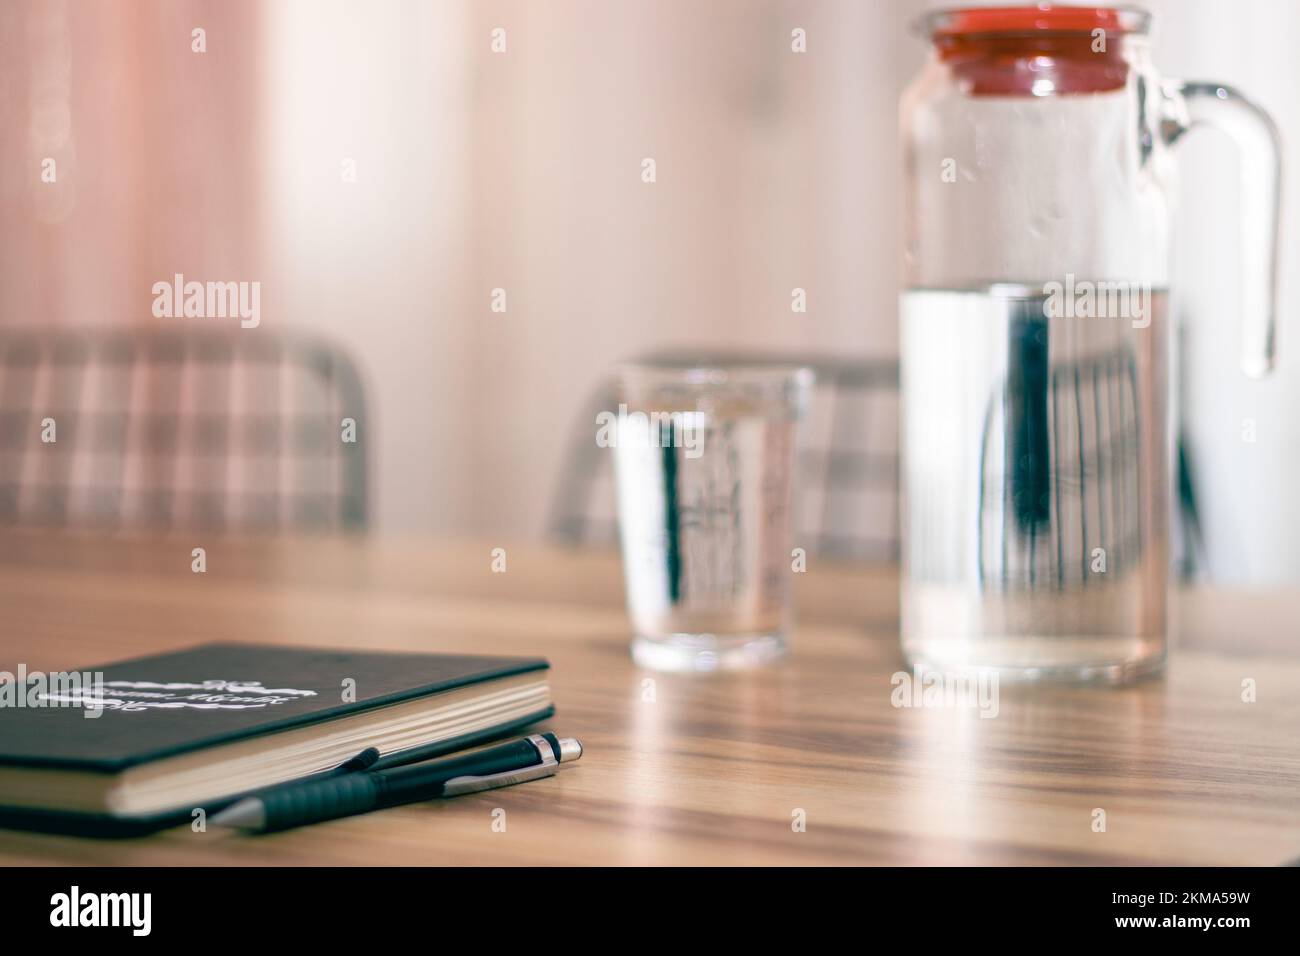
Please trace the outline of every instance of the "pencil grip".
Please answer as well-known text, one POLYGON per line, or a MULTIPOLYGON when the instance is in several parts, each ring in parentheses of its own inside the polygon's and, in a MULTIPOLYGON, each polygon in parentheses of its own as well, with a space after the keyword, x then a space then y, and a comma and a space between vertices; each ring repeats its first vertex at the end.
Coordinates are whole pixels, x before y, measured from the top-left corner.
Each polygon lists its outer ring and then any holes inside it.
POLYGON ((265 831, 274 831, 368 811, 374 808, 378 802, 379 787, 368 773, 352 773, 274 792, 262 797, 266 815, 265 831))

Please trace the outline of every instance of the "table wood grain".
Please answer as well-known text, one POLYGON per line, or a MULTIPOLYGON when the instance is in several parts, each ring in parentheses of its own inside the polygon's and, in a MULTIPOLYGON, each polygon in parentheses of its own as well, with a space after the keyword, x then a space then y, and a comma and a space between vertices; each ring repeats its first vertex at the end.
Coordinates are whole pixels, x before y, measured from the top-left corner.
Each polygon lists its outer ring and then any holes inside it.
POLYGON ((897 571, 887 566, 845 566, 813 559, 795 588, 799 613, 792 657, 763 671, 709 676, 671 676, 641 671, 630 661, 617 555, 494 542, 99 537, 12 532, 0 534, 0 669, 69 669, 219 640, 376 649, 545 655, 552 661, 557 731, 583 739, 586 756, 554 778, 496 792, 399 808, 264 838, 193 832, 186 826, 143 839, 105 841, 0 830, 0 863, 18 864, 1282 864, 1300 856, 1300 595, 1195 589, 1178 596, 1179 624, 1165 677, 1123 689, 1000 686, 999 713, 893 707, 891 676, 902 668, 897 645, 897 571), (208 572, 191 573, 191 547, 206 547, 208 572), (492 572, 492 548, 506 547, 506 573, 492 572), (1242 702, 1245 679, 1256 682, 1256 702, 1242 702), (1106 811, 1105 832, 1093 830, 1096 809, 1106 811))

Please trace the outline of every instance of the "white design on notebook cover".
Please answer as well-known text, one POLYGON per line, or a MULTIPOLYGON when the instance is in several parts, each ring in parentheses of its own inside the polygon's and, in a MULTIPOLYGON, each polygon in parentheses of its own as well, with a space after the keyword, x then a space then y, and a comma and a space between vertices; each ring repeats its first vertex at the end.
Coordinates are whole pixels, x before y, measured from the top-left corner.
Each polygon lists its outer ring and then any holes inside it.
POLYGON ((252 709, 274 706, 305 697, 317 696, 317 691, 291 688, 265 688, 261 681, 212 679, 198 682, 165 682, 116 680, 63 693, 41 694, 42 699, 79 704, 84 707, 127 712, 140 712, 152 709, 184 709, 217 710, 252 709))

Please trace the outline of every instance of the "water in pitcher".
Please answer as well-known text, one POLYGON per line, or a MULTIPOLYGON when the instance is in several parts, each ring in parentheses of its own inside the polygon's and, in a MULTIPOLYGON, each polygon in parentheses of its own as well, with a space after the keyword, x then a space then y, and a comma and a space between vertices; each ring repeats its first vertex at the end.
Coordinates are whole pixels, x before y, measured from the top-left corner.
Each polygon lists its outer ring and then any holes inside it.
POLYGON ((790 489, 796 425, 792 419, 737 407, 718 407, 711 410, 676 413, 673 423, 650 430, 648 442, 642 429, 621 428, 615 454, 620 524, 629 609, 635 633, 634 655, 643 665, 666 669, 710 670, 755 663, 781 655, 790 564, 790 489))
POLYGON ((1124 680, 1162 666, 1165 645, 1170 441, 1167 356, 1169 337, 1166 293, 1132 284, 1081 281, 1070 276, 1040 284, 998 284, 974 288, 908 290, 901 296, 903 508, 902 642, 912 662, 937 669, 997 668, 1008 676, 1124 680))

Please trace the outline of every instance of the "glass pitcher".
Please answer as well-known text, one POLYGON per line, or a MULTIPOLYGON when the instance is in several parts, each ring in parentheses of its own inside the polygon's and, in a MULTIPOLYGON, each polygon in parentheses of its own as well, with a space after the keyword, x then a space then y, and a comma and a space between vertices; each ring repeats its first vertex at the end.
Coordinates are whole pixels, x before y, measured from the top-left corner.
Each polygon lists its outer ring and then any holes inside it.
POLYGON ((903 95, 900 117, 905 166, 904 279, 900 307, 902 406, 902 644, 913 665, 938 670, 994 669, 1011 678, 1125 681, 1162 668, 1166 647, 1172 452, 1169 289, 1171 149, 1187 131, 1203 124, 1228 132, 1240 148, 1244 371, 1258 377, 1273 365, 1279 163, 1277 131, 1262 110, 1224 84, 1162 81, 1148 63, 1148 13, 1134 8, 1038 7, 938 11, 918 22, 933 48, 928 64, 903 95))

